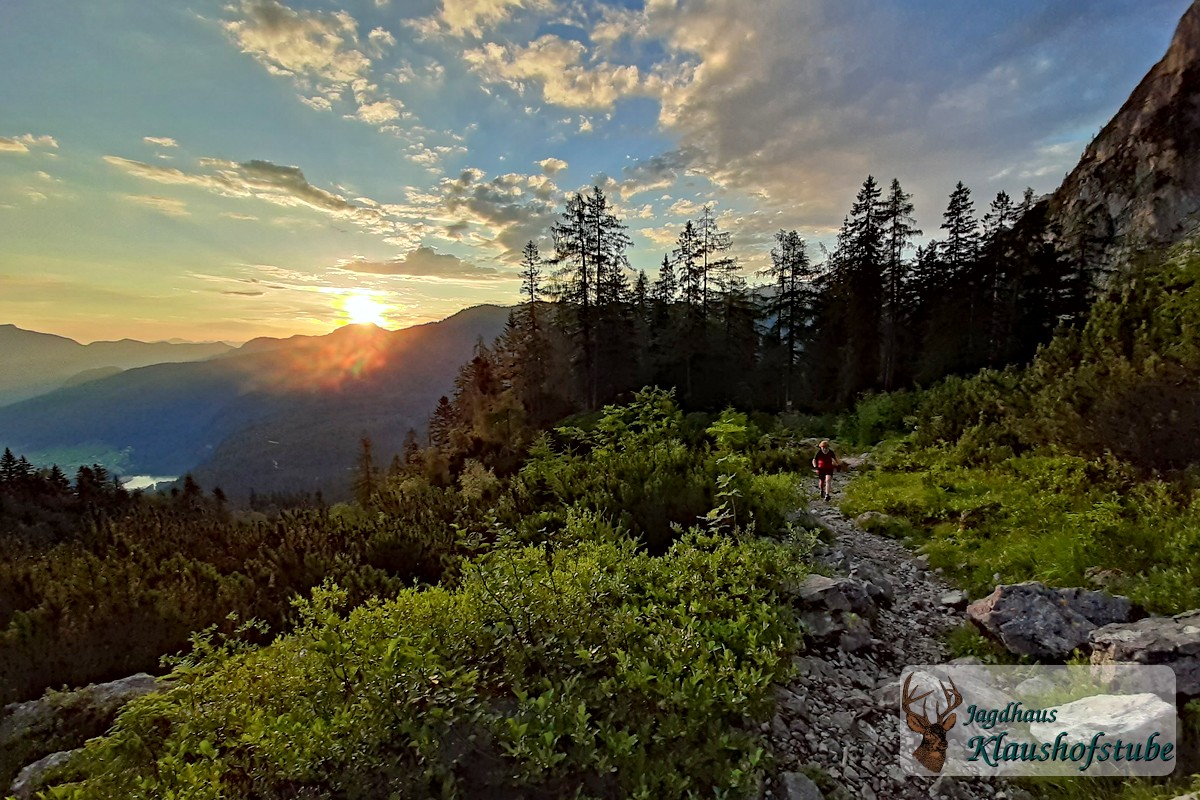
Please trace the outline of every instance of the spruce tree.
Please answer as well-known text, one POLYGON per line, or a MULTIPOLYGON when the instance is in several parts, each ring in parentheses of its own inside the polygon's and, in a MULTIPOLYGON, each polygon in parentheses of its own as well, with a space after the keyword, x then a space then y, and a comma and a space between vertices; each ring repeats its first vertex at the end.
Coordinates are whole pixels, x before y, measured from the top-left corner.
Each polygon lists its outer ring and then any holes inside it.
POLYGON ((912 247, 912 238, 921 235, 921 231, 915 227, 914 208, 910 194, 904 193, 898 180, 893 178, 887 198, 883 201, 881 222, 885 241, 883 321, 883 360, 882 371, 883 389, 888 390, 894 387, 901 337, 900 333, 908 318, 906 290, 910 280, 910 267, 904 256, 904 251, 912 247))

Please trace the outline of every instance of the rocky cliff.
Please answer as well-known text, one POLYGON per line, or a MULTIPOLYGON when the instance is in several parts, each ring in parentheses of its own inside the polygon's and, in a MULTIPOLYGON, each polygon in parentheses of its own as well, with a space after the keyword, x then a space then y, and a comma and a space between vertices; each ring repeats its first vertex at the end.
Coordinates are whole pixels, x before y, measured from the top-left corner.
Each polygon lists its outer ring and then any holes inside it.
POLYGON ((1151 69, 1119 111, 1090 144, 1077 165, 1049 201, 1049 218, 1067 248, 1082 252, 1105 268, 1138 249, 1170 244, 1200 232, 1200 0, 1196 0, 1183 15, 1165 57, 1151 69))

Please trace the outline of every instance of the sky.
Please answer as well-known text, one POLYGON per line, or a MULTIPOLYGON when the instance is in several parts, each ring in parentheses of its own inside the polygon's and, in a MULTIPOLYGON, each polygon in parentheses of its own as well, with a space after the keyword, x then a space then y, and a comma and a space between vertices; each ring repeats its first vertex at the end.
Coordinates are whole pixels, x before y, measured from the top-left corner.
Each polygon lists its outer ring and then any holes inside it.
POLYGON ((630 264, 653 275, 686 221, 709 203, 752 284, 779 229, 798 229, 819 261, 867 174, 886 185, 895 177, 913 195, 919 227, 936 238, 949 192, 960 179, 970 188, 980 217, 996 193, 1051 192, 1165 49, 1189 0, 1009 0, 610 0, 161 0, 4 0, 0 10, 0 322, 88 341, 125 338, 241 342, 257 336, 325 333, 349 321, 371 319, 390 328, 437 320, 473 304, 517 302, 519 252, 529 239, 551 254, 550 228, 571 193, 601 186, 630 230, 630 264))

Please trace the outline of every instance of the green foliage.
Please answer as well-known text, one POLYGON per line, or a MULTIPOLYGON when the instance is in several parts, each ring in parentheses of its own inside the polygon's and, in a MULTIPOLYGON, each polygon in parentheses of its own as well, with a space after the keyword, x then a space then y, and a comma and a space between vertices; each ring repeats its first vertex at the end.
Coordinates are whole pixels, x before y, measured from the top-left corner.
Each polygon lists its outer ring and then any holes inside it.
POLYGON ((909 420, 916 407, 918 395, 907 390, 887 393, 869 394, 860 399, 853 411, 843 417, 838 426, 838 438, 864 448, 876 444, 889 436, 907 433, 911 428, 909 420))
POLYGON ((933 565, 942 567, 976 595, 988 592, 998 580, 1007 583, 1034 579, 1061 586, 1088 585, 1092 579, 1104 581, 1105 587, 1159 613, 1174 613, 1200 605, 1200 587, 1194 577, 1200 573, 1200 499, 1191 493, 1181 494, 1166 483, 1133 480, 1126 466, 1110 458, 1093 459, 1059 454, 1013 456, 987 467, 960 465, 954 448, 899 449, 882 469, 868 473, 848 486, 843 507, 851 515, 872 509, 905 519, 914 526, 933 565))
POLYGON ((542 528, 562 529, 570 509, 587 510, 613 522, 618 530, 641 539, 652 552, 663 552, 678 535, 678 531, 704 519, 720 505, 726 524, 744 526, 755 523, 762 532, 780 531, 787 507, 796 505, 795 493, 787 488, 788 482, 754 475, 748 450, 757 433, 744 414, 728 411, 706 429, 706 435, 716 442, 714 447, 689 447, 684 437, 682 416, 669 392, 646 388, 627 406, 609 406, 589 430, 562 427, 536 441, 530 450, 529 459, 519 474, 519 493, 533 505, 548 511, 524 519, 518 526, 527 537, 534 539, 542 528))
POLYGON ((300 604, 301 626, 269 647, 220 659, 179 675, 180 684, 166 695, 146 698, 128 707, 109 736, 91 741, 76 766, 86 777, 50 790, 55 798, 260 797, 353 797, 566 796, 581 786, 583 796, 677 797, 720 790, 741 795, 757 784, 765 759, 748 723, 766 718, 772 682, 785 678, 796 625, 776 599, 776 588, 802 577, 804 552, 792 546, 692 532, 658 558, 637 551, 631 541, 598 541, 584 528, 570 532, 576 543, 557 550, 505 543, 467 568, 458 589, 403 590, 393 601, 372 601, 343 616, 344 591, 328 585, 300 604))

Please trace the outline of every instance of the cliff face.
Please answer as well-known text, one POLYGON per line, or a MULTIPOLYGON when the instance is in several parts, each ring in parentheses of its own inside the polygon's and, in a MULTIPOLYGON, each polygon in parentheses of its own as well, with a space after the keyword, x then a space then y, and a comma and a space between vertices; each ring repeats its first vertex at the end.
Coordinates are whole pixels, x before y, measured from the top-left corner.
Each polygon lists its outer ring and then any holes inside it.
POLYGON ((1133 250, 1168 244, 1200 232, 1200 0, 1195 0, 1183 16, 1165 56, 1148 73, 1115 116, 1086 149, 1080 161, 1049 201, 1049 221, 1055 223, 1065 247, 1084 250, 1107 267, 1133 250))

